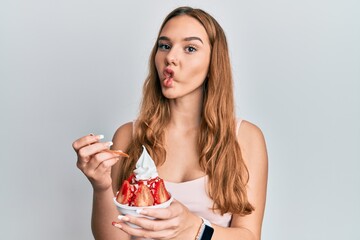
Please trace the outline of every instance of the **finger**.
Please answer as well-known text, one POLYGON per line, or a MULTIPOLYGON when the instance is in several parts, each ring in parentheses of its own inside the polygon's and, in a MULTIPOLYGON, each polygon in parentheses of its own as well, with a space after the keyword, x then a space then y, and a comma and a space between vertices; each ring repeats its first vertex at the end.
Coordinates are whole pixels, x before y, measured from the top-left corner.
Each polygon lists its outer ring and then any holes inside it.
POLYGON ((165 208, 150 208, 142 209, 139 213, 146 216, 152 217, 158 219, 162 219, 164 220, 173 218, 177 216, 181 213, 182 209, 182 208, 180 203, 174 200, 170 205, 169 207, 165 208))
POLYGON ((100 140, 104 138, 104 135, 98 135, 94 136, 93 134, 90 134, 80 138, 73 142, 72 146, 75 151, 77 152, 78 151, 85 146, 92 144, 99 141, 100 140))
POLYGON ((103 173, 107 171, 110 171, 111 167, 116 164, 119 160, 119 157, 113 157, 115 158, 108 159, 100 162, 96 168, 95 167, 95 172, 98 173, 103 173))
MULTIPOLYGON (((111 142, 100 142, 94 143, 88 146, 82 147, 83 148, 79 149, 78 154, 81 158, 85 158, 97 154, 95 153, 99 153, 105 150, 106 149, 110 149, 108 148, 114 144, 110 141, 111 142)), ((116 156, 116 154, 112 154, 112 156, 116 156)))
POLYGON ((144 217, 138 217, 127 215, 121 219, 122 221, 131 223, 136 225, 146 230, 157 232, 163 231, 168 229, 172 229, 176 227, 176 219, 169 219, 165 220, 155 219, 151 219, 144 217))
POLYGON ((171 229, 167 229, 158 231, 150 231, 138 225, 141 228, 136 228, 132 227, 126 223, 124 222, 113 222, 113 226, 114 226, 122 230, 130 235, 138 237, 143 237, 147 239, 167 239, 171 238, 172 231, 171 229))
POLYGON ((107 143, 96 143, 90 146, 84 147, 79 150, 78 155, 77 167, 85 173, 87 173, 90 171, 88 170, 93 171, 98 167, 101 162, 112 158, 118 158, 118 155, 114 154, 101 152, 104 148, 108 149, 108 147, 113 143, 109 142, 107 143), (101 153, 95 154, 98 152, 100 152, 101 153))
POLYGON ((88 163, 82 168, 80 168, 85 175, 89 178, 91 182, 95 181, 96 182, 100 180, 105 175, 110 174, 111 168, 119 159, 120 158, 116 157, 115 158, 103 160, 104 161, 91 161, 88 163))
POLYGON ((88 169, 92 169, 90 170, 95 171, 103 162, 111 159, 115 159, 116 161, 120 158, 118 156, 110 153, 102 152, 100 152, 93 155, 89 159, 86 163, 86 168, 88 169))

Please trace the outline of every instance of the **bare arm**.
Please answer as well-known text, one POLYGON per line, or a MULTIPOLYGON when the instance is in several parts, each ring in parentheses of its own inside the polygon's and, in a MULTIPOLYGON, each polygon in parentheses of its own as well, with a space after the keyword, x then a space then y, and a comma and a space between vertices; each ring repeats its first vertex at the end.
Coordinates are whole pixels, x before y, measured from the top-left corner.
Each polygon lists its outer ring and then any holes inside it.
POLYGON ((117 217, 119 214, 112 200, 114 196, 113 192, 111 188, 110 188, 105 191, 99 192, 94 191, 93 196, 93 201, 92 218, 91 225, 93 234, 96 240, 97 239, 105 240, 110 239, 130 239, 128 235, 112 226, 112 221, 117 221, 117 217))
MULTIPOLYGON (((119 213, 114 204, 112 200, 116 192, 119 188, 119 161, 111 167, 111 176, 112 182, 111 187, 104 192, 94 192, 93 210, 92 217, 92 225, 93 233, 96 239, 130 239, 129 235, 122 231, 120 231, 111 224, 113 221, 117 221, 117 217, 119 213)), ((119 150, 126 150, 130 143, 132 136, 132 123, 127 123, 119 128, 115 133, 113 139, 113 144, 112 149, 119 150)), ((120 161, 125 160, 126 162, 126 159, 120 159, 120 161)))
POLYGON ((238 139, 244 160, 249 172, 249 181, 247 187, 249 202, 254 206, 255 210, 252 214, 246 216, 242 216, 234 214, 232 220, 230 228, 219 227, 215 225, 214 228, 214 233, 213 240, 220 239, 239 239, 240 235, 242 240, 261 240, 261 231, 266 199, 267 180, 268 172, 268 161, 265 141, 262 133, 260 129, 254 125, 246 121, 243 121, 238 134, 238 139))
MULTIPOLYGON (((109 239, 130 239, 130 236, 124 232, 119 230, 112 226, 112 222, 117 220, 118 212, 113 202, 114 190, 118 189, 118 185, 119 161, 125 160, 118 157, 118 155, 104 151, 112 144, 109 142, 105 143, 99 142, 100 138, 97 136, 88 135, 79 139, 73 143, 73 147, 78 156, 78 160, 77 167, 84 173, 91 183, 93 188, 93 204, 91 224, 93 234, 96 239, 106 240, 109 239)), ((127 148, 132 136, 132 131, 131 122, 120 127, 115 134, 113 140, 113 149, 122 150, 127 148)))
POLYGON ((249 181, 247 187, 249 202, 254 206, 255 210, 251 215, 243 216, 233 215, 231 227, 239 227, 248 237, 242 239, 261 239, 261 230, 265 207, 268 171, 268 160, 266 146, 263 134, 258 127, 246 121, 243 121, 238 134, 238 139, 242 153, 242 155, 249 172, 249 181))

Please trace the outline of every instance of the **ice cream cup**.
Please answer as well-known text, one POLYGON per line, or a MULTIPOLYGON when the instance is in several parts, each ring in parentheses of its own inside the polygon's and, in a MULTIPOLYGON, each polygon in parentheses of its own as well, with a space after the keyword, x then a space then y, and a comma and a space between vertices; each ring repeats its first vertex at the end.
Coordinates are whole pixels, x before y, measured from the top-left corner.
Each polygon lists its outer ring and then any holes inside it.
MULTIPOLYGON (((171 196, 169 200, 163 203, 155 205, 143 207, 137 207, 120 204, 121 203, 117 202, 116 197, 113 198, 114 203, 116 206, 119 212, 123 215, 130 215, 138 217, 145 217, 151 219, 155 219, 150 217, 142 215, 139 212, 143 209, 154 209, 165 208, 169 207, 172 201, 173 201, 173 197, 171 196)), ((127 222, 125 222, 129 225, 134 228, 140 228, 140 227, 134 224, 127 222)), ((120 220, 121 216, 121 214, 119 218, 120 220)))

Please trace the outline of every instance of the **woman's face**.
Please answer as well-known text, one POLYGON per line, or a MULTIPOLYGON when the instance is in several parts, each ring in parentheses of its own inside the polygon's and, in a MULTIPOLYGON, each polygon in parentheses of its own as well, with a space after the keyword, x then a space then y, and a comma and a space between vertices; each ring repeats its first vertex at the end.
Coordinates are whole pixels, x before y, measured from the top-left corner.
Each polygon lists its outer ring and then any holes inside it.
POLYGON ((209 66, 211 49, 207 34, 205 29, 200 22, 189 16, 184 15, 175 17, 168 21, 163 28, 158 39, 158 48, 155 58, 155 62, 161 85, 164 96, 170 99, 180 98, 188 95, 202 93, 202 86, 207 75, 209 66))

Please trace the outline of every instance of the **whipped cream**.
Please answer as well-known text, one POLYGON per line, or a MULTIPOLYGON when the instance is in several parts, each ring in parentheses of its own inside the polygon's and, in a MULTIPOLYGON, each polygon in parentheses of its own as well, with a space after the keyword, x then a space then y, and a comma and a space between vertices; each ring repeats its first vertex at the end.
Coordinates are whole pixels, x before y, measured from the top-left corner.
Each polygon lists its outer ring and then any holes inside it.
POLYGON ((148 153, 145 147, 143 145, 143 151, 136 164, 136 168, 134 171, 136 180, 145 180, 152 179, 158 177, 158 175, 155 163, 154 162, 150 155, 148 153))

